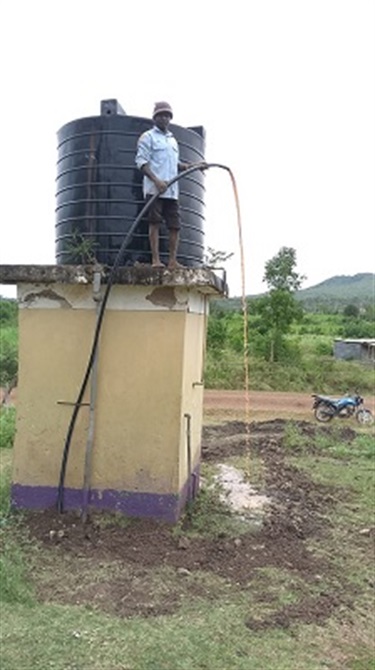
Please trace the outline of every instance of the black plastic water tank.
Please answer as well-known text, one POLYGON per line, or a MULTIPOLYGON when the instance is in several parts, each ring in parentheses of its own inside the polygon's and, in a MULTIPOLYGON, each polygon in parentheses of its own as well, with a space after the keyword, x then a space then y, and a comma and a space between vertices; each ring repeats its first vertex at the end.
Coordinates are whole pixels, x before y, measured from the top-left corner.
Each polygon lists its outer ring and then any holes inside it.
MULTIPOLYGON (((58 144, 56 207, 56 264, 75 264, 97 262, 112 266, 125 236, 144 205, 142 190, 142 176, 134 162, 138 136, 153 125, 150 119, 125 115, 116 100, 101 101, 101 115, 76 120, 66 124, 57 132, 58 144)), ((178 259, 183 264, 190 267, 202 264, 204 248, 204 178, 203 172, 197 171, 179 181, 181 225, 178 259)), ((170 127, 179 144, 181 162, 196 162, 204 159, 204 128, 184 128, 172 123, 170 127)), ((151 263, 147 221, 141 221, 133 236, 121 262, 122 265, 132 265, 135 261, 151 263)), ((161 258, 166 263, 168 244, 167 231, 162 229, 160 241, 161 258)))

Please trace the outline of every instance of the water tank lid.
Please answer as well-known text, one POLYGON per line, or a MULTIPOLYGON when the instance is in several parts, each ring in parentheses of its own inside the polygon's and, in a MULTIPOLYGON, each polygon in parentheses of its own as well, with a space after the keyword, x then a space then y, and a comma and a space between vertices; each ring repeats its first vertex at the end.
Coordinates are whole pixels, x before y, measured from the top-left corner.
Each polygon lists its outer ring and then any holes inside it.
POLYGON ((125 111, 120 104, 117 99, 108 99, 106 100, 102 100, 100 104, 100 113, 102 116, 119 115, 126 115, 125 111))

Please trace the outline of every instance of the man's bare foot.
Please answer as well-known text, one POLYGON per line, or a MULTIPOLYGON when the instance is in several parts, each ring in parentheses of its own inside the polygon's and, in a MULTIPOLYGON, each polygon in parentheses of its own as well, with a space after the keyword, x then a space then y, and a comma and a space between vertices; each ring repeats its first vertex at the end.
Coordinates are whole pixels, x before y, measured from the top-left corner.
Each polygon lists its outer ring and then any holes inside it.
POLYGON ((167 266, 169 270, 183 269, 184 267, 183 265, 176 261, 169 261, 168 266, 167 266))
POLYGON ((165 265, 160 261, 155 261, 157 262, 153 262, 152 265, 153 268, 165 268, 165 265))

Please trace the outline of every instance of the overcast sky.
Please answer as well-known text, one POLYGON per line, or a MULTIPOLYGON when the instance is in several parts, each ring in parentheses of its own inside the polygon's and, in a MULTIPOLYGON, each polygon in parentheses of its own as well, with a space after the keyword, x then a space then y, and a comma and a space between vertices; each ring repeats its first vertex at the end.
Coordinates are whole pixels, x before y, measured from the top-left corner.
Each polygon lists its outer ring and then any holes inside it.
MULTIPOLYGON (((1 192, 1 264, 49 264, 55 262, 55 187, 58 128, 77 118, 99 115, 101 99, 117 98, 129 115, 149 117, 155 100, 168 99, 174 110, 174 121, 181 126, 204 125, 207 136, 206 161, 227 164, 235 176, 240 198, 246 267, 246 294, 264 291, 264 264, 284 246, 295 248, 299 273, 307 275, 306 288, 334 275, 374 271, 375 234, 375 0, 236 0, 138 1, 54 0, 9 0, 1 4, 1 192)), ((241 295, 239 237, 232 188, 228 174, 214 169, 206 174, 206 244, 235 254, 227 267, 230 295, 241 295)), ((2 295, 14 295, 13 289, 0 287, 2 295)))

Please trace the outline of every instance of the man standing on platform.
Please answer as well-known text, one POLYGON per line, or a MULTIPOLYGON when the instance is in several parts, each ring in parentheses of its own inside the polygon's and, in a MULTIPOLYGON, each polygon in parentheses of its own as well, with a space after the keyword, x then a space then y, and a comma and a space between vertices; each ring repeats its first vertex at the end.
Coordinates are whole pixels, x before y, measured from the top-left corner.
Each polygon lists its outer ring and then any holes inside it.
POLYGON ((170 104, 164 101, 155 103, 153 114, 154 127, 143 133, 138 140, 137 150, 135 162, 137 166, 143 173, 143 193, 146 201, 157 193, 161 194, 155 199, 148 212, 149 236, 152 259, 152 267, 161 268, 165 267, 160 259, 159 248, 159 232, 163 220, 168 228, 169 236, 169 254, 168 269, 172 270, 183 267, 177 262, 177 254, 180 228, 179 197, 178 181, 168 187, 168 182, 182 172, 195 165, 206 168, 206 163, 193 164, 180 162, 178 143, 169 129, 169 125, 173 117, 173 113, 170 104))

